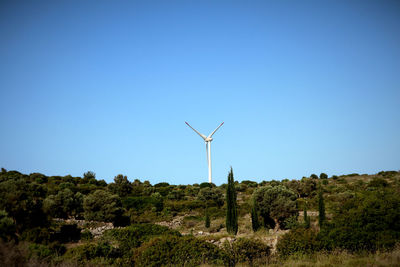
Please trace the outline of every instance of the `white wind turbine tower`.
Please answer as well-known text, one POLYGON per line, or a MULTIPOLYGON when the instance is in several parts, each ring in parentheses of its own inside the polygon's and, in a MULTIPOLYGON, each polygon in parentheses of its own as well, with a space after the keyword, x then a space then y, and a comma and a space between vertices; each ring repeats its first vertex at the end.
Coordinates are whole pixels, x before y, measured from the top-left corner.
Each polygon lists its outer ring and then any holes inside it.
POLYGON ((207 161, 208 165, 209 183, 212 183, 212 176, 211 159, 211 141, 213 140, 212 135, 225 123, 223 122, 207 137, 196 130, 186 122, 185 123, 199 135, 203 138, 206 144, 207 161))

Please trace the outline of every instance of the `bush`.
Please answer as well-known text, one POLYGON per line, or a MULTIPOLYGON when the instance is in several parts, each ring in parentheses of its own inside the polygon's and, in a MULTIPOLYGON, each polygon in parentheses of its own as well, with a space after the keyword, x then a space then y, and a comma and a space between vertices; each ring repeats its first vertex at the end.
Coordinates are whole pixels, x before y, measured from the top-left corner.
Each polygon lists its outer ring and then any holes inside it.
POLYGON ((64 258, 68 259, 72 259, 76 260, 81 263, 90 260, 97 258, 104 258, 113 261, 113 259, 117 258, 121 256, 119 249, 113 247, 107 242, 101 242, 97 244, 90 243, 71 248, 65 253, 64 258))
POLYGON ((319 177, 321 179, 328 179, 328 175, 325 173, 321 173, 319 177))
POLYGON ((205 241, 199 240, 192 236, 186 236, 182 237, 176 236, 163 236, 161 237, 157 237, 142 245, 135 253, 134 260, 135 266, 197 266, 201 264, 217 264, 222 265, 227 257, 225 253, 216 246, 205 241))
POLYGON ((95 192, 84 197, 83 205, 84 209, 84 216, 86 220, 102 221, 111 222, 115 222, 118 218, 118 217, 122 216, 123 211, 121 201, 118 195, 114 195, 107 191, 103 190, 96 190, 95 192))
POLYGON ((21 236, 21 239, 24 240, 32 242, 37 243, 47 244, 51 239, 51 235, 48 229, 47 228, 43 228, 37 227, 36 228, 32 228, 24 231, 21 236))
POLYGON ((51 235, 51 240, 53 241, 57 241, 62 243, 73 242, 79 241, 81 237, 81 229, 76 226, 78 225, 74 224, 65 224, 60 227, 60 230, 57 231, 51 235))
POLYGON ((84 230, 81 234, 81 239, 85 241, 89 241, 93 239, 93 234, 88 230, 84 230))
POLYGON ((0 210, 0 239, 2 239, 4 241, 9 241, 13 239, 15 239, 16 236, 15 235, 16 227, 12 219, 8 217, 8 215, 6 211, 2 210, 0 210))
POLYGON ((368 183, 368 187, 372 187, 376 188, 383 187, 387 187, 389 185, 387 181, 385 179, 376 177, 374 178, 368 183))
POLYGON ((105 233, 105 237, 114 240, 118 241, 119 247, 123 254, 129 254, 132 248, 136 248, 141 246, 143 242, 145 242, 156 236, 161 235, 180 236, 180 233, 178 231, 172 230, 167 227, 153 224, 137 224, 121 229, 114 229, 110 230, 105 233))
POLYGON ((317 233, 310 229, 298 228, 292 230, 284 235, 280 238, 277 244, 277 251, 280 257, 286 258, 292 255, 301 254, 301 255, 306 254, 310 254, 316 251, 320 250, 321 246, 317 238, 317 233))
POLYGON ((55 256, 64 254, 66 250, 65 246, 62 245, 56 242, 55 242, 48 245, 37 244, 33 243, 28 246, 29 253, 28 257, 31 258, 37 258, 43 260, 49 260, 53 257, 55 256))
POLYGON ((365 250, 370 251, 374 251, 382 249, 390 249, 394 247, 396 242, 400 240, 400 208, 400 196, 391 190, 375 190, 365 192, 344 202, 333 219, 331 225, 321 230, 320 236, 324 242, 324 246, 328 249, 332 249, 339 248, 351 251, 360 251, 365 250))
POLYGON ((231 244, 228 242, 224 242, 224 248, 228 256, 230 256, 228 260, 228 265, 233 266, 237 263, 248 263, 251 267, 255 263, 253 262, 262 259, 266 259, 270 254, 270 247, 262 242, 258 240, 251 239, 245 238, 238 238, 235 242, 231 244))

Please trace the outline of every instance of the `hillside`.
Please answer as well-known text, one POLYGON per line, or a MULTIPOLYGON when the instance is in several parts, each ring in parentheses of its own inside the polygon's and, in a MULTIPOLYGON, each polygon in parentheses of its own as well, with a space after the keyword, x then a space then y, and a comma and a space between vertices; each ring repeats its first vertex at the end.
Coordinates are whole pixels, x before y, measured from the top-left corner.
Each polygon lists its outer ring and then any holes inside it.
POLYGON ((225 198, 226 184, 219 186, 207 183, 188 185, 171 185, 165 182, 152 185, 147 181, 129 181, 126 176, 117 175, 112 183, 107 184, 104 180, 97 180, 93 172, 87 172, 81 177, 63 176, 48 176, 38 173, 27 174, 2 169, 0 176, 0 232, 2 240, 0 250, 0 260, 5 263, 57 265, 68 264, 72 266, 81 265, 156 266, 170 264, 194 266, 201 264, 218 265, 253 264, 292 264, 301 255, 303 261, 317 263, 312 257, 317 252, 343 250, 349 254, 340 254, 342 264, 351 264, 353 258, 361 252, 366 252, 371 256, 358 257, 363 262, 370 263, 380 259, 373 255, 377 251, 389 251, 384 265, 397 264, 400 260, 397 256, 396 244, 400 238, 400 231, 398 223, 400 219, 400 171, 385 171, 372 175, 349 174, 340 176, 314 175, 297 180, 265 181, 259 183, 247 180, 235 183, 238 208, 238 231, 236 235, 229 235, 225 228, 226 203, 225 198), (261 225, 257 231, 253 230, 251 211, 254 205, 258 210, 258 217, 261 225), (326 218, 324 224, 318 221, 321 197, 324 202, 326 218), (269 190, 278 192, 275 198, 264 202, 269 190), (341 236, 342 229, 353 230, 356 236, 341 236), (304 212, 305 208, 310 226, 305 227, 304 212), (210 219, 210 227, 205 226, 206 211, 210 219), (284 194, 288 197, 278 201, 284 194), (185 254, 193 255, 186 259, 185 254), (310 244, 306 248, 301 244, 310 244))

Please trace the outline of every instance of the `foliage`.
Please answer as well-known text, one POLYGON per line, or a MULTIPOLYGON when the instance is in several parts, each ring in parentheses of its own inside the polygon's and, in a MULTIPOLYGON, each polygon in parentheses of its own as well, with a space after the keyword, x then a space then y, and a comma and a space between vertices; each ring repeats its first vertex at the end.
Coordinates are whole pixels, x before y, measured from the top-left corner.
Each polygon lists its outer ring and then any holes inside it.
POLYGON ((307 207, 305 207, 303 213, 304 223, 304 227, 307 229, 311 228, 310 227, 310 218, 307 214, 307 207))
POLYGON ((209 213, 208 208, 206 208, 205 213, 205 227, 208 228, 210 227, 210 217, 209 213))
POLYGON ((253 202, 251 212, 252 228, 255 233, 260 227, 259 219, 259 215, 257 210, 257 206, 254 200, 253 202))
POLYGON ((269 246, 264 244, 263 242, 258 240, 245 238, 239 238, 231 244, 227 240, 224 244, 224 248, 227 253, 230 257, 228 262, 229 266, 234 266, 238 263, 247 263, 251 266, 253 266, 254 261, 258 259, 265 258, 269 256, 271 252, 269 246))
POLYGON ((171 230, 167 227, 153 224, 136 224, 120 229, 114 229, 110 230, 105 233, 105 238, 119 242, 119 247, 123 254, 129 254, 132 248, 136 248, 142 245, 142 243, 149 240, 150 238, 161 235, 180 236, 179 231, 171 230))
POLYGON ((400 199, 399 195, 390 190, 383 190, 381 191, 366 191, 353 198, 347 200, 336 213, 331 224, 320 232, 321 238, 324 242, 324 246, 329 249, 340 248, 352 251, 368 250, 373 251, 381 249, 393 248, 396 242, 400 240, 400 208, 400 199))
POLYGON ((8 215, 6 211, 2 210, 0 210, 0 239, 4 241, 9 241, 13 239, 15 239, 15 233, 16 227, 12 219, 8 217, 8 215))
POLYGON ((8 214, 15 222, 17 232, 21 232, 26 229, 48 225, 48 218, 45 214, 42 207, 43 199, 46 193, 45 189, 42 185, 27 180, 25 176, 17 172, 8 172, 6 173, 1 173, 0 184, 0 210, 5 210, 8 214))
POLYGON ((321 179, 328 179, 328 175, 325 173, 321 173, 319 177, 321 179))
POLYGON ((238 228, 237 206, 237 197, 235 189, 233 173, 232 167, 228 175, 228 184, 226 190, 226 201, 227 205, 226 222, 226 228, 228 233, 236 235, 238 228))
POLYGON ((208 206, 213 206, 215 205, 219 207, 222 207, 224 203, 224 197, 222 193, 218 188, 205 187, 199 190, 198 199, 207 203, 208 206))
POLYGON ((319 225, 321 228, 324 224, 325 218, 326 218, 325 213, 325 207, 323 195, 322 189, 320 189, 318 193, 318 208, 319 212, 318 219, 319 225))
POLYGON ((63 224, 65 225, 61 225, 60 229, 51 235, 51 241, 57 241, 61 243, 74 242, 78 242, 81 238, 81 229, 75 224, 63 224))
POLYGON ((159 212, 163 210, 164 206, 164 200, 161 194, 157 192, 156 192, 151 195, 152 202, 154 206, 156 211, 159 212))
POLYGON ((385 179, 379 177, 375 177, 368 183, 368 187, 377 188, 384 187, 388 187, 389 184, 388 183, 385 179))
POLYGON ((282 258, 286 258, 291 255, 298 254, 309 254, 319 250, 321 246, 318 240, 316 232, 310 229, 300 228, 296 228, 298 229, 293 229, 288 233, 282 236, 279 240, 276 248, 278 253, 282 258))
POLYGON ((83 196, 80 192, 74 193, 68 188, 63 189, 65 190, 61 190, 55 195, 51 195, 46 198, 43 203, 43 207, 44 211, 53 217, 62 218, 67 218, 71 216, 75 216, 79 214, 83 211, 83 196))
POLYGON ((133 188, 132 185, 126 176, 120 174, 114 177, 114 183, 109 184, 108 187, 111 192, 120 196, 120 197, 124 197, 130 194, 131 193, 133 188))
POLYGON ((107 191, 103 190, 96 190, 95 192, 84 197, 83 207, 84 209, 84 216, 86 220, 102 221, 109 222, 114 222, 119 219, 123 212, 120 198, 116 195, 114 195, 107 191))
POLYGON ((284 230, 285 226, 284 221, 288 218, 298 215, 298 210, 296 204, 296 194, 292 191, 281 185, 271 187, 273 186, 265 186, 257 189, 253 194, 253 198, 257 205, 259 211, 264 220, 264 226, 273 228, 277 222, 284 230))
POLYGON ((134 260, 135 266, 198 266, 201 264, 223 264, 227 254, 216 246, 207 242, 198 239, 192 236, 185 236, 181 237, 177 236, 160 236, 162 237, 157 237, 144 244, 138 249, 136 250, 134 260))
POLYGON ((68 259, 72 259, 76 260, 82 264, 83 263, 96 258, 102 258, 109 259, 110 263, 115 259, 121 256, 119 249, 113 247, 110 243, 106 242, 100 242, 96 244, 90 243, 74 247, 68 250, 64 256, 64 258, 68 259))

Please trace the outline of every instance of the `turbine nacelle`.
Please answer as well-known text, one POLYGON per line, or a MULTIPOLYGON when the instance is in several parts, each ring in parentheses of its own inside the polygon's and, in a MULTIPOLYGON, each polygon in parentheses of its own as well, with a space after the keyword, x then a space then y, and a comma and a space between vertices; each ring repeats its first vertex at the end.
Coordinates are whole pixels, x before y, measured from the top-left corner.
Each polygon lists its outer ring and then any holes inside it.
POLYGON ((213 139, 214 138, 208 137, 205 139, 205 142, 211 142, 213 139))

